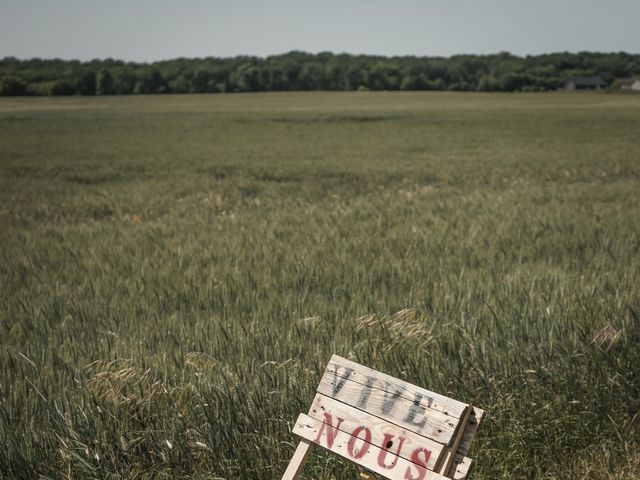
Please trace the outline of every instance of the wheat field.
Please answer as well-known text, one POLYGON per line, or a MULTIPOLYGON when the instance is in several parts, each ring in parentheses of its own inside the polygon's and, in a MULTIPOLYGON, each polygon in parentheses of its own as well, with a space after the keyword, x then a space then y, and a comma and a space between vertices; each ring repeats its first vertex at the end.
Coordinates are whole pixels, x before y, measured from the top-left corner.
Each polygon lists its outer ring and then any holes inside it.
MULTIPOLYGON (((325 364, 333 352, 488 411, 470 456, 477 460, 473 479, 639 479, 640 473, 640 96, 596 94, 460 94, 428 93, 316 93, 0 99, 0 478, 177 478, 271 480, 282 474, 297 442, 290 430, 299 412, 307 411, 325 364)), ((334 457, 317 451, 305 468, 304 479, 355 479, 357 470, 334 457)))

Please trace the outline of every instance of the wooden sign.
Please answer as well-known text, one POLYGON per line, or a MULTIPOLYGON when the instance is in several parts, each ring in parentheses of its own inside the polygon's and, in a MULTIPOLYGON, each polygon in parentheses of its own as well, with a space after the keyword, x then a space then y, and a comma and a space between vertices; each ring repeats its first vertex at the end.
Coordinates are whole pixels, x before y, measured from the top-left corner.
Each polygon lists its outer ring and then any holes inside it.
POLYGON ((300 414, 292 431, 302 438, 281 480, 293 480, 297 478, 314 446, 319 446, 358 464, 367 470, 390 480, 409 480, 466 479, 473 463, 466 455, 484 414, 480 409, 408 383, 338 356, 334 355, 327 366, 308 414, 300 414))

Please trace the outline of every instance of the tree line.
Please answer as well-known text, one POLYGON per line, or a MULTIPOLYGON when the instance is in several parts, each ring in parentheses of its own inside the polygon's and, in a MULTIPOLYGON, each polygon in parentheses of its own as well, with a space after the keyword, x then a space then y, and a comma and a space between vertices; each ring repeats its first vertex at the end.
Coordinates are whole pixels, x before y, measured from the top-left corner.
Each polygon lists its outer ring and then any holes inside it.
POLYGON ((397 57, 324 53, 313 54, 293 51, 285 54, 266 57, 240 56, 229 58, 181 58, 150 63, 137 63, 110 59, 85 61, 35 58, 23 60, 8 56, 0 60, 0 95, 89 95, 282 91, 401 90, 500 91, 549 91, 561 88, 569 77, 599 75, 608 85, 617 79, 640 75, 640 55, 624 53, 557 53, 520 57, 506 52, 490 55, 458 55, 446 58, 405 56, 397 57))

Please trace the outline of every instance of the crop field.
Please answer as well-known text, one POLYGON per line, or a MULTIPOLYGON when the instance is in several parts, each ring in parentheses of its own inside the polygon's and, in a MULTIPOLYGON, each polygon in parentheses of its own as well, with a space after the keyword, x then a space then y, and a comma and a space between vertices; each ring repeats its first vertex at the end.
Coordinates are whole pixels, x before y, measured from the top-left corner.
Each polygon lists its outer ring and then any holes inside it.
MULTIPOLYGON (((299 412, 307 412, 325 365, 332 352, 487 410, 487 417, 469 455, 477 461, 473 479, 640 479, 640 96, 607 94, 358 93, 323 93, 0 99, 0 479, 169 478, 279 480, 298 440, 289 432, 299 412)), ((357 468, 316 449, 304 472, 304 480, 357 479, 357 468)))

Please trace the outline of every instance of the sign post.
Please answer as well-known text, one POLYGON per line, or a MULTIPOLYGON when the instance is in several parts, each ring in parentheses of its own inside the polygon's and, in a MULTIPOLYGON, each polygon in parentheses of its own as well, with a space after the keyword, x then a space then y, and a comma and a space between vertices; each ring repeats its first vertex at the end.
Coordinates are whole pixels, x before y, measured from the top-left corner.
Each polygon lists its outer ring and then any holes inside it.
POLYGON ((292 431, 302 438, 281 480, 296 480, 314 446, 319 446, 358 464, 367 470, 390 480, 435 480, 444 479, 465 480, 473 463, 466 455, 484 414, 480 409, 416 386, 333 354, 327 366, 308 414, 300 414, 292 431))

